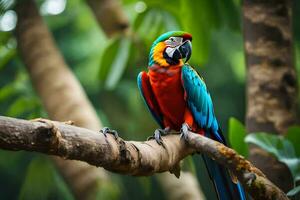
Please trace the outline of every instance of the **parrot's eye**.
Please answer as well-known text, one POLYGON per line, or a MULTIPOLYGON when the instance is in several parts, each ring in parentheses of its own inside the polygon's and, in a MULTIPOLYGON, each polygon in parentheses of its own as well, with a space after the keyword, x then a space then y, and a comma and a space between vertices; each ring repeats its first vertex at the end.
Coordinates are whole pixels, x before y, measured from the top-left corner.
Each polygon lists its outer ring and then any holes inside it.
POLYGON ((169 39, 165 41, 166 44, 170 46, 174 47, 178 45, 182 42, 182 38, 180 37, 170 37, 169 39))

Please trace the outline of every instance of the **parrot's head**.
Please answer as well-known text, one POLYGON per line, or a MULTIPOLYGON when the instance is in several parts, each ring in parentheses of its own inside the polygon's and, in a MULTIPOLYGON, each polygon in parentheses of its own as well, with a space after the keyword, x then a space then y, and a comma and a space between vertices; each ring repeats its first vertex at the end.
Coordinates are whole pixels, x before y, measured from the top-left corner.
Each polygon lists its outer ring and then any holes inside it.
POLYGON ((191 55, 192 51, 192 47, 191 43, 192 39, 192 35, 186 32, 180 31, 171 31, 166 33, 165 33, 157 38, 152 45, 149 57, 149 66, 154 66, 152 65, 157 64, 163 67, 176 66, 181 66, 188 61, 191 55))

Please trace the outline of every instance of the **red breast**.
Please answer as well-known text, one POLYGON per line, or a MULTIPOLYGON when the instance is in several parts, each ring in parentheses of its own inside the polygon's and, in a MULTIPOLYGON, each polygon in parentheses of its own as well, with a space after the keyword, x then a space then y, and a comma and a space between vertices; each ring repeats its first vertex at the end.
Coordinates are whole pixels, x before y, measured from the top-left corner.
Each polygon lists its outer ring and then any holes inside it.
POLYGON ((150 78, 150 83, 152 87, 155 97, 159 105, 163 115, 164 119, 164 126, 170 126, 172 129, 179 130, 184 120, 184 112, 186 107, 186 103, 184 99, 184 91, 182 86, 181 77, 181 67, 177 66, 171 67, 164 67, 154 66, 149 68, 148 74, 150 78))

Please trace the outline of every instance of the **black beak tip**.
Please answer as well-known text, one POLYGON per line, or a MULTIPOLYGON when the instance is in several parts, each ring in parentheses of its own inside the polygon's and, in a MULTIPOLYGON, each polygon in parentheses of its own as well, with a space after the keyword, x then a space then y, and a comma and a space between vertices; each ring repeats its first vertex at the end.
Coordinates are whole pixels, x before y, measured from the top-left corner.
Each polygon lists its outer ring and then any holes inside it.
POLYGON ((182 44, 179 49, 180 52, 182 56, 182 59, 185 59, 185 63, 186 62, 190 59, 192 51, 192 47, 191 42, 192 41, 188 40, 182 44))

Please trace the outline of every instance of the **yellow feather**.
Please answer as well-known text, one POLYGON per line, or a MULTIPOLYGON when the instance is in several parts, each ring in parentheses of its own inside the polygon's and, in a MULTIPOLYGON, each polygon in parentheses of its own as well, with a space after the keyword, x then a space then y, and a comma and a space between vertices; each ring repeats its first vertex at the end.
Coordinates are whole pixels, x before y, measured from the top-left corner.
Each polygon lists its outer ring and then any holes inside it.
MULTIPOLYGON (((160 65, 160 66, 165 67, 169 67, 170 65, 163 56, 163 53, 166 47, 166 44, 163 42, 158 43, 154 48, 153 55, 153 57, 154 61, 160 65)), ((183 65, 183 61, 181 59, 180 62, 178 65, 178 66, 182 66, 183 65)))
POLYGON ((168 64, 163 56, 163 52, 166 47, 165 43, 163 42, 161 42, 157 44, 154 49, 153 57, 154 61, 158 63, 161 66, 166 67, 170 65, 168 64))

